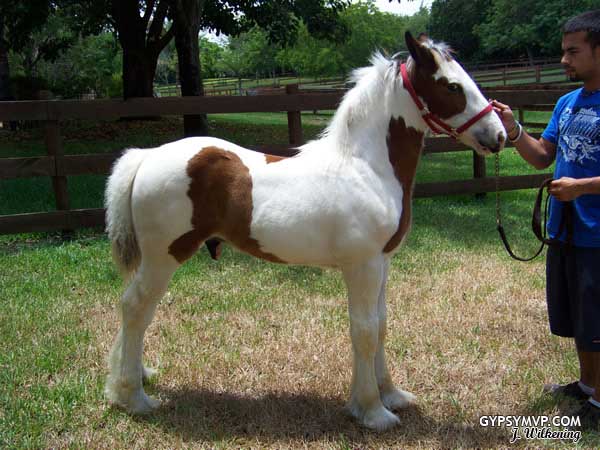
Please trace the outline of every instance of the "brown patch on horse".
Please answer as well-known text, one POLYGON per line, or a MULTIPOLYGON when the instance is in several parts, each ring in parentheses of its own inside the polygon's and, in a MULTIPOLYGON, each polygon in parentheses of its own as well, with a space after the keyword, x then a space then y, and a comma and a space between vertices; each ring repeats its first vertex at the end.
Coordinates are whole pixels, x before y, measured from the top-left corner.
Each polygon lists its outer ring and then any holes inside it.
MULTIPOLYGON (((436 61, 432 50, 428 50, 422 58, 427 62, 413 65, 413 69, 409 73, 410 80, 413 85, 416 92, 425 102, 429 110, 443 119, 447 119, 464 111, 466 107, 467 103, 466 97, 460 85, 457 91, 451 91, 448 89, 449 81, 446 77, 442 77, 436 80, 433 75, 438 71, 439 67, 436 61)), ((441 57, 445 57, 437 52, 441 57)))
POLYGON ((274 262, 284 262, 276 256, 261 250, 259 242, 249 236, 252 216, 252 180, 249 170, 235 153, 212 146, 204 148, 187 162, 187 173, 191 180, 187 194, 191 200, 193 205, 192 222, 193 229, 176 239, 169 247, 169 253, 181 263, 190 258, 198 249, 201 243, 214 236, 219 236, 241 250, 254 256, 274 262))
POLYGON ((287 157, 275 155, 267 154, 265 154, 266 163, 269 164, 278 162, 282 160, 287 159, 287 157))
POLYGON ((382 250, 387 253, 396 248, 401 242, 406 235, 410 227, 411 219, 412 194, 417 165, 419 161, 423 144, 423 140, 424 134, 412 127, 407 127, 404 119, 401 116, 396 119, 392 117, 389 124, 387 139, 388 155, 396 177, 401 185, 403 190, 402 211, 397 231, 393 235, 382 250))

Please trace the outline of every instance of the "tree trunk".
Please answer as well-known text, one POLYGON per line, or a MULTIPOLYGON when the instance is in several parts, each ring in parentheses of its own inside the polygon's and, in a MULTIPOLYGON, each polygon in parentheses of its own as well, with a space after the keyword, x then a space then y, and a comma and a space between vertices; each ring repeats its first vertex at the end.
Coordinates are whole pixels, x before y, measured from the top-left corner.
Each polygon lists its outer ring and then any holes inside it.
POLYGON ((530 46, 527 46, 526 49, 527 54, 529 62, 529 65, 533 67, 535 65, 534 61, 534 57, 533 52, 530 46))
MULTIPOLYGON (((199 42, 198 38, 201 22, 201 17, 204 6, 205 0, 174 0, 174 20, 175 42, 178 58, 180 85, 182 96, 204 96, 204 91, 201 74, 199 42)), ((208 134, 208 123, 206 114, 184 115, 184 136, 204 136, 208 134)))
POLYGON ((112 0, 111 7, 111 13, 121 46, 123 50, 123 95, 125 99, 136 97, 153 97, 153 82, 157 67, 159 54, 172 38, 172 28, 164 33, 164 22, 169 10, 169 0, 145 1, 146 11, 141 17, 138 0, 112 0))
POLYGON ((139 43, 130 43, 123 46, 123 95, 124 99, 139 97, 153 97, 153 82, 158 60, 158 55, 154 54, 146 49, 144 45, 139 45, 139 43))
MULTIPOLYGON (((176 23, 175 37, 175 41, 177 52, 182 96, 204 96, 204 90, 200 71, 201 69, 199 56, 198 31, 195 27, 189 27, 182 30, 176 23)), ((184 115, 184 134, 186 137, 191 136, 205 136, 208 132, 208 124, 206 114, 200 114, 196 115, 184 115)))
POLYGON ((12 100, 13 98, 10 86, 10 74, 8 56, 8 45, 5 39, 4 32, 4 17, 0 15, 0 101, 5 100, 12 100))

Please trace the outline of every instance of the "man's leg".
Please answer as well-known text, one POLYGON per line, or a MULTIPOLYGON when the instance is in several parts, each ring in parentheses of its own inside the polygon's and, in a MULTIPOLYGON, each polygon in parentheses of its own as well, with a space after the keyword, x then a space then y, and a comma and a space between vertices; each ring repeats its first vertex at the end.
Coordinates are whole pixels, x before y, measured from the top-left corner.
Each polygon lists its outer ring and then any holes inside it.
POLYGON ((585 383, 594 388, 595 391, 592 398, 598 402, 600 402, 600 352, 583 352, 586 353, 586 357, 591 363, 591 377, 590 384, 585 383))
MULTIPOLYGON (((578 279, 578 272, 574 249, 568 250, 563 246, 550 246, 547 253, 546 268, 547 283, 546 287, 549 322, 552 334, 564 337, 575 337, 574 325, 579 314, 578 279)), ((548 384, 544 386, 544 391, 550 393, 556 397, 566 397, 580 401, 587 400, 592 393, 592 386, 593 362, 588 355, 588 352, 584 352, 575 339, 580 367, 580 379, 567 384, 548 384)))
POLYGON ((580 368, 580 381, 587 386, 594 388, 596 387, 597 381, 595 378, 600 374, 598 363, 599 358, 597 353, 593 352, 588 352, 578 349, 577 351, 579 360, 580 368))
POLYGON ((573 291, 575 308, 573 310, 575 339, 577 344, 581 370, 581 380, 595 390, 589 398, 574 415, 579 416, 582 429, 600 431, 600 268, 597 263, 600 256, 600 248, 573 248, 574 255, 571 269, 573 273, 571 277, 576 280, 573 284, 573 291))

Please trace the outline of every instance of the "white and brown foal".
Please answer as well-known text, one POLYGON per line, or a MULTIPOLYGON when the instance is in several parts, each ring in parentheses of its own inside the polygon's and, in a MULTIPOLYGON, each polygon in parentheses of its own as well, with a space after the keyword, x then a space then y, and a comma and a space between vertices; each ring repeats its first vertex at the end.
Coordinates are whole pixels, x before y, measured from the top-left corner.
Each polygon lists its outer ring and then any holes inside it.
POLYGON ((429 126, 423 118, 428 112, 448 126, 461 141, 483 154, 500 151, 506 137, 497 115, 488 113, 488 102, 445 46, 428 41, 418 43, 408 32, 405 39, 411 55, 403 71, 399 60, 374 55, 371 66, 355 71, 356 86, 347 93, 322 138, 302 146, 297 156, 285 159, 254 152, 226 141, 209 137, 188 138, 153 149, 130 149, 115 165, 106 188, 107 226, 115 260, 130 281, 121 301, 122 324, 111 352, 106 392, 110 401, 138 414, 156 408, 157 402, 146 395, 141 380, 150 373, 142 364, 143 338, 159 300, 163 296, 174 272, 206 242, 227 242, 243 252, 277 263, 335 267, 341 269, 347 286, 354 362, 349 407, 352 414, 366 427, 383 430, 400 421, 391 411, 408 405, 416 397, 395 387, 387 369, 384 351, 386 328, 385 288, 389 262, 409 230, 411 219, 411 194, 417 165, 429 126))

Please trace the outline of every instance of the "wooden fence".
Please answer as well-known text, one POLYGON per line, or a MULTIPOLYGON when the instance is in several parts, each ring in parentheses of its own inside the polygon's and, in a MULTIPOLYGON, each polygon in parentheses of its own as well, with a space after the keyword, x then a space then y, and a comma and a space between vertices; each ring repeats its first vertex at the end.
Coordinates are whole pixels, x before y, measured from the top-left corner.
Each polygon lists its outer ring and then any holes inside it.
MULTIPOLYGON (((107 174, 120 153, 104 154, 67 155, 64 151, 61 138, 61 121, 69 119, 97 120, 147 116, 224 113, 263 112, 288 112, 289 143, 253 148, 259 151, 287 156, 293 152, 292 148, 303 143, 301 111, 328 110, 335 109, 342 98, 343 92, 307 93, 299 91, 297 85, 286 86, 286 94, 247 97, 225 96, 214 97, 142 98, 126 100, 46 101, 3 102, 0 106, 0 121, 23 120, 44 122, 47 157, 0 158, 0 179, 46 176, 51 177, 56 203, 56 211, 0 216, 0 234, 63 230, 104 226, 104 209, 71 209, 67 189, 68 177, 73 175, 94 174, 107 174)), ((445 182, 417 184, 415 192, 416 197, 490 192, 495 189, 494 178, 486 177, 485 159, 473 152, 473 179, 445 182)), ((553 89, 512 92, 508 90, 488 91, 483 94, 516 107, 533 108, 527 105, 551 105, 566 91, 553 89)), ((501 191, 537 187, 548 174, 501 177, 499 187, 501 191)), ((426 138, 425 153, 464 151, 465 145, 448 138, 426 138)))
POLYGON ((472 73, 474 80, 478 83, 494 83, 505 86, 511 82, 532 83, 542 83, 543 79, 549 77, 560 78, 567 82, 569 79, 565 73, 563 67, 559 63, 554 65, 540 66, 517 68, 504 68, 472 73))
POLYGON ((492 62, 481 62, 473 64, 465 64, 465 69, 470 73, 482 71, 498 70, 504 68, 523 68, 529 66, 544 66, 560 64, 561 57, 545 57, 543 58, 535 58, 531 60, 528 58, 521 58, 502 61, 495 60, 492 62))
MULTIPOLYGON (((568 80, 560 63, 560 58, 538 58, 531 61, 522 57, 522 59, 491 63, 469 64, 464 66, 478 83, 497 83, 504 86, 508 84, 514 85, 517 80, 527 80, 522 83, 546 83, 548 77, 564 76, 565 81, 568 80)), ((240 79, 230 78, 219 81, 207 81, 204 87, 205 96, 220 95, 244 95, 256 89, 267 88, 279 88, 286 84, 299 84, 301 89, 321 88, 325 87, 338 88, 343 88, 348 80, 346 77, 315 79, 311 81, 302 80, 299 75, 289 74, 281 74, 277 77, 261 83, 258 78, 246 78, 240 79), (240 83, 248 87, 240 88, 240 83)), ((156 86, 155 90, 158 96, 181 96, 180 84, 168 85, 156 86)))

